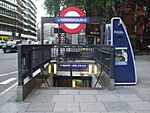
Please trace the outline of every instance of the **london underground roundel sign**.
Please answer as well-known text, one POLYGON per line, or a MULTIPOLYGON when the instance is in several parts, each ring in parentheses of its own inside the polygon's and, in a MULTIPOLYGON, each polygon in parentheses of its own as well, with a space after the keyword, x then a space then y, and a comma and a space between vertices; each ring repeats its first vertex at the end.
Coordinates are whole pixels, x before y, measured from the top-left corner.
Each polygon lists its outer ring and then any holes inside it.
MULTIPOLYGON (((80 9, 76 7, 69 7, 65 9, 60 13, 61 18, 62 17, 84 17, 85 16, 84 12, 80 9)), ((84 28, 85 24, 77 23, 61 23, 60 25, 62 29, 66 32, 71 33, 76 33, 80 31, 84 28)))

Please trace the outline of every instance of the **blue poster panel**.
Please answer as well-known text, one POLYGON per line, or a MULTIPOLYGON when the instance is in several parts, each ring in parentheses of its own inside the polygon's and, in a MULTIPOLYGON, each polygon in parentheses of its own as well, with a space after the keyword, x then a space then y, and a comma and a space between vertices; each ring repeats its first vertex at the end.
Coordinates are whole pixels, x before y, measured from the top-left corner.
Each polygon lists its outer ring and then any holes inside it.
POLYGON ((128 53, 127 47, 116 47, 115 50, 115 65, 127 65, 128 63, 128 55, 127 51, 128 53))
POLYGON ((111 21, 111 37, 113 41, 113 45, 115 46, 115 55, 114 72, 115 80, 115 84, 136 84, 137 82, 137 78, 135 66, 135 61, 133 52, 132 48, 127 31, 125 26, 121 19, 118 17, 113 17, 111 21))

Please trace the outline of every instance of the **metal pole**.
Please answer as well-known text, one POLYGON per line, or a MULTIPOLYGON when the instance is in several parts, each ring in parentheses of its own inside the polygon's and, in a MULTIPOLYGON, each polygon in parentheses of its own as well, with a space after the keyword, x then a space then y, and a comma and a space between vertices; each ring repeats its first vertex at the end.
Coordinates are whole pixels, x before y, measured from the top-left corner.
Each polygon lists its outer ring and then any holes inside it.
POLYGON ((115 54, 114 56, 115 52, 115 48, 113 47, 111 47, 111 49, 110 53, 111 51, 110 56, 110 78, 113 79, 114 79, 114 67, 115 63, 114 65, 115 59, 115 54))
POLYGON ((60 50, 61 38, 60 28, 60 24, 58 24, 58 55, 60 55, 60 50))
POLYGON ((101 26, 101 44, 104 44, 104 40, 105 28, 104 19, 101 26))
POLYGON ((23 66, 23 61, 22 63, 23 59, 22 56, 23 58, 22 53, 22 46, 20 45, 17 47, 18 51, 18 86, 23 86, 24 84, 23 72, 22 74, 23 71, 22 66, 23 68, 22 64, 23 66))
POLYGON ((17 40, 16 39, 17 27, 16 29, 17 25, 17 21, 16 18, 17 14, 15 12, 15 34, 13 38, 13 40, 17 40))
MULTIPOLYGON (((44 24, 43 19, 45 19, 41 17, 41 45, 42 45, 44 45, 44 32, 43 34, 44 30, 44 24)), ((44 50, 43 46, 42 47, 42 64, 44 61, 44 50)))
POLYGON ((41 19, 41 43, 43 46, 44 42, 44 32, 43 34, 44 30, 44 24, 42 16, 41 19))
POLYGON ((72 87, 72 64, 70 60, 70 87, 72 87))

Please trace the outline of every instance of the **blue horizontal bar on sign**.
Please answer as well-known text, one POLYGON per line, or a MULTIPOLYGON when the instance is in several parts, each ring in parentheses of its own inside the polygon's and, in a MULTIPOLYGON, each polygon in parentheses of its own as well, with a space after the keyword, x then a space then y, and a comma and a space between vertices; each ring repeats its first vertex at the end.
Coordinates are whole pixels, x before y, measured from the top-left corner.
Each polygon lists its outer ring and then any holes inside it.
POLYGON ((84 23, 82 24, 86 23, 89 23, 89 17, 56 17, 55 19, 55 23, 84 23))
POLYGON ((59 67, 62 68, 70 68, 71 65, 71 68, 87 68, 87 64, 59 64, 59 67))

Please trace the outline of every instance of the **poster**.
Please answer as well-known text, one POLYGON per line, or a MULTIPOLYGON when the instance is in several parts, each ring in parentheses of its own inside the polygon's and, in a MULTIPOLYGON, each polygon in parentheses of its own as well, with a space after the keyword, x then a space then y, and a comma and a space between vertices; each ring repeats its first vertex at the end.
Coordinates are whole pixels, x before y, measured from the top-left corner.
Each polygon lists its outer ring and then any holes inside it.
POLYGON ((116 47, 115 50, 115 65, 127 65, 128 63, 128 58, 127 47, 116 47))

